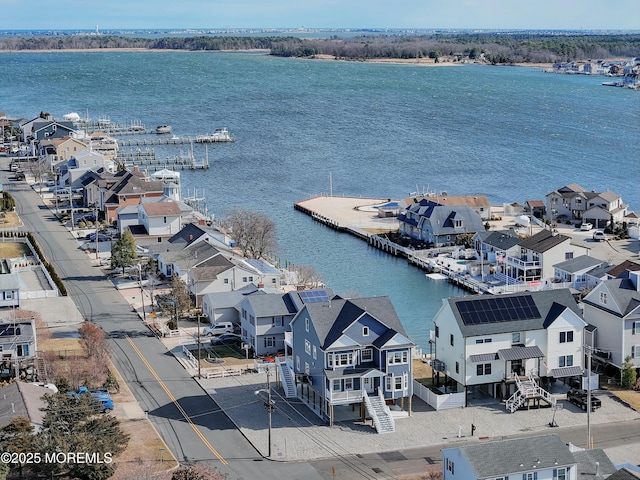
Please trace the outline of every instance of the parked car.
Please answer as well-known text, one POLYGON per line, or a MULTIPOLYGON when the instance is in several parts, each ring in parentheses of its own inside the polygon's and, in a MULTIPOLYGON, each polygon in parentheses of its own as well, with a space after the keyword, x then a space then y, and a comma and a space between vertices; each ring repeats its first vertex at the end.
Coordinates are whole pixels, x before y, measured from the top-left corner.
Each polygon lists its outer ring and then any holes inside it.
POLYGON ((595 230, 592 235, 594 241, 602 241, 606 240, 606 237, 603 231, 599 230, 595 230))
POLYGON ((24 172, 20 171, 19 171, 15 173, 15 180, 25 180, 25 176, 24 172))
MULTIPOLYGON (((97 234, 98 242, 108 241, 111 241, 112 239, 110 236, 100 233, 97 234)), ((96 238, 96 234, 97 233, 93 232, 85 236, 85 239, 91 241, 95 241, 96 238)))
POLYGON ((583 223, 582 222, 580 229, 583 231, 590 231, 593 227, 593 225, 591 223, 587 222, 583 223))
POLYGON ((211 340, 211 346, 228 345, 237 345, 241 343, 241 336, 231 333, 225 333, 218 336, 213 337, 211 340))
POLYGON ((69 392, 69 395, 79 398, 84 395, 91 395, 94 399, 98 401, 101 405, 100 410, 101 413, 107 413, 113 411, 114 407, 114 403, 109 393, 105 390, 90 390, 83 386, 81 386, 78 391, 69 392))
MULTIPOLYGON (((582 389, 572 389, 567 392, 567 400, 570 402, 586 411, 588 403, 588 394, 586 390, 582 389)), ((601 407, 601 400, 592 394, 590 399, 591 401, 591 411, 595 411, 597 409, 601 407)))
POLYGON ((202 333, 204 335, 218 335, 226 333, 234 333, 234 325, 230 322, 220 322, 213 325, 211 325, 205 328, 202 333))

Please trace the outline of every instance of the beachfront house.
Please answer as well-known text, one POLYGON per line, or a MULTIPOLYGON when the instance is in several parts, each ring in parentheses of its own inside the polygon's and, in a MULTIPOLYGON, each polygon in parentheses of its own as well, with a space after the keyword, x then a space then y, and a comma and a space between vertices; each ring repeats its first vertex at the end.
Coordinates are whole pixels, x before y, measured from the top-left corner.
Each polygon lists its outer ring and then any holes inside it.
POLYGON ((546 211, 544 201, 540 200, 527 200, 524 204, 523 211, 525 214, 530 215, 541 220, 545 218, 546 211))
POLYGON ((518 243, 515 254, 509 254, 499 260, 496 275, 507 283, 512 285, 519 284, 531 287, 538 287, 544 279, 551 282, 554 277, 554 265, 588 253, 589 248, 573 244, 570 237, 547 230, 543 230, 523 240, 518 243))
POLYGON ((138 224, 144 227, 148 235, 155 236, 162 236, 176 234, 182 227, 182 211, 177 202, 171 201, 165 202, 140 202, 137 207, 138 215, 138 224))
MULTIPOLYGON (((380 433, 395 430, 394 418, 388 405, 410 414, 413 389, 412 351, 414 344, 407 336, 389 298, 385 297, 356 298, 352 299, 317 297, 306 301, 291 323, 291 334, 286 337, 285 348, 286 363, 279 364, 283 370, 291 369, 297 381, 297 387, 294 393, 319 416, 333 425, 336 408, 358 405, 362 421, 368 415, 380 433)), ((282 378, 291 377, 285 374, 282 378)))
POLYGON ((612 219, 616 223, 622 222, 626 213, 628 205, 624 203, 619 195, 609 191, 599 193, 594 191, 588 191, 576 183, 572 183, 556 190, 546 195, 546 211, 551 221, 561 223, 567 222, 575 224, 585 222, 591 223, 597 228, 605 228, 612 219))
POLYGON ((416 203, 410 205, 397 217, 400 223, 399 230, 400 235, 407 237, 415 244, 425 244, 435 247, 454 245, 459 235, 466 235, 485 230, 481 217, 470 207, 465 205, 459 206, 445 206, 425 198, 416 203))
POLYGON ((572 448, 563 441, 558 434, 543 435, 489 442, 472 443, 441 449, 443 476, 444 480, 574 480, 585 478, 603 479, 616 472, 616 467, 602 449, 593 449, 587 450, 572 448))
POLYGON ((484 270, 489 269, 489 273, 493 274, 496 270, 496 265, 510 255, 515 255, 518 249, 518 245, 521 240, 517 233, 513 230, 487 231, 483 230, 475 233, 472 239, 475 251, 483 264, 484 270))
MULTIPOLYGON (((558 289, 496 296, 478 295, 445 299, 433 320, 434 330, 431 334, 431 342, 434 346, 432 365, 438 385, 442 383, 450 393, 464 392, 470 393, 478 389, 494 397, 507 399, 518 394, 521 379, 526 377, 529 382, 549 383, 552 379, 580 376, 583 370, 583 331, 586 324, 573 297, 568 289, 558 289)), ((540 397, 548 400, 544 392, 540 392, 540 397)))
POLYGON ((554 265, 554 282, 563 283, 565 287, 577 290, 581 290, 593 287, 596 284, 603 279, 606 269, 610 268, 608 262, 592 257, 585 255, 579 256, 554 265))
POLYGON ((635 368, 640 368, 640 271, 627 271, 621 274, 620 278, 602 281, 591 290, 583 299, 585 321, 596 327, 595 334, 595 346, 597 350, 597 355, 603 363, 622 369, 622 364, 628 355, 635 368))

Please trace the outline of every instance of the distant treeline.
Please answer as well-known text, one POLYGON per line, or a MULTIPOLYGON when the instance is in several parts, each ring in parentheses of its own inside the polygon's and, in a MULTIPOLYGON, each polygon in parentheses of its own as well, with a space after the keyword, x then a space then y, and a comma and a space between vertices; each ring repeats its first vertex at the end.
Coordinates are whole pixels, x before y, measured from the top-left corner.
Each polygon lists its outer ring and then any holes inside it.
POLYGON ((96 35, 24 38, 20 37, 0 39, 0 50, 56 50, 79 49, 130 48, 189 50, 190 51, 267 49, 272 55, 288 57, 312 57, 316 55, 330 55, 337 59, 361 60, 372 59, 406 59, 430 57, 437 61, 443 58, 456 61, 468 58, 495 64, 528 63, 546 63, 626 57, 640 57, 640 34, 601 35, 472 34, 435 34, 410 36, 404 35, 367 35, 345 38, 336 36, 322 39, 302 39, 294 37, 243 37, 219 36, 169 37, 154 39, 96 35))

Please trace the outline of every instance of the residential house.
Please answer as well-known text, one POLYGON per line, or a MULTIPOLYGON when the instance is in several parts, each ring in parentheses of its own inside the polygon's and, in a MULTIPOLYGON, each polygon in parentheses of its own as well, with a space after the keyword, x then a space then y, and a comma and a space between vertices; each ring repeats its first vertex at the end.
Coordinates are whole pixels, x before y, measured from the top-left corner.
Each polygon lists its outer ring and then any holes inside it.
POLYGON ((608 262, 592 257, 585 255, 579 256, 554 265, 554 282, 560 282, 565 284, 565 286, 578 290, 584 289, 592 287, 601 280, 606 269, 611 267, 608 262))
POLYGON ((285 333, 290 331, 290 324, 295 315, 305 303, 329 298, 332 294, 325 290, 305 290, 303 291, 292 291, 287 293, 253 294, 245 296, 239 305, 241 326, 241 333, 243 341, 250 345, 255 355, 261 356, 284 351, 285 333))
MULTIPOLYGON (((180 219, 178 223, 179 228, 178 233, 181 231, 183 222, 193 214, 193 209, 183 202, 174 200, 166 196, 157 197, 141 197, 141 203, 134 205, 126 205, 116 210, 118 230, 121 236, 125 230, 129 230, 134 236, 137 242, 147 245, 161 243, 166 237, 167 228, 157 229, 153 231, 156 233, 151 233, 146 222, 153 217, 146 216, 140 212, 140 205, 149 203, 164 204, 176 204, 180 212, 180 219), (153 243, 150 238, 152 235, 156 237, 153 243)), ((158 206, 150 208, 159 210, 165 207, 158 206)), ((175 225, 171 225, 171 231, 175 231, 175 225)), ((175 216, 173 213, 169 216, 175 216)), ((164 214, 162 220, 164 223, 164 214)), ((171 222, 176 221, 173 218, 171 222)))
POLYGON ((407 336, 389 298, 383 297, 344 299, 337 297, 332 299, 322 298, 307 301, 291 322, 291 333, 285 343, 288 355, 290 349, 291 356, 287 358, 286 368, 281 367, 283 381, 289 377, 285 372, 290 368, 297 379, 301 380, 296 391, 298 397, 318 415, 333 425, 335 417, 334 408, 345 405, 359 405, 364 419, 365 407, 379 432, 393 431, 395 425, 384 402, 393 402, 410 413, 413 388, 412 352, 414 344, 407 336))
POLYGON ((0 369, 1 376, 10 377, 15 376, 15 370, 20 368, 24 369, 27 365, 32 364, 35 358, 37 349, 35 321, 32 319, 15 319, 17 320, 3 321, 0 324, 0 352, 1 358, 0 362, 1 370, 0 369))
POLYGON ((71 185, 89 171, 99 171, 112 173, 116 173, 116 163, 112 160, 107 160, 103 155, 98 152, 87 150, 82 150, 67 160, 59 162, 54 169, 58 174, 62 184, 71 185))
POLYGON ((507 255, 504 261, 499 262, 500 274, 506 275, 505 282, 512 284, 518 283, 537 287, 542 280, 550 280, 554 278, 554 265, 581 255, 587 255, 589 248, 573 244, 570 237, 547 230, 543 230, 519 242, 515 255, 507 255))
POLYGON ((42 427, 43 423, 45 403, 42 397, 47 394, 54 394, 53 390, 31 383, 17 381, 4 386, 0 387, 0 396, 3 400, 0 403, 0 428, 9 425, 14 418, 19 416, 28 418, 34 429, 33 433, 38 433, 42 427))
POLYGON ((4 274, 0 274, 0 307, 6 307, 15 308, 20 307, 20 292, 23 288, 23 283, 18 273, 8 273, 4 274))
POLYGON ((584 318, 590 324, 596 327, 595 334, 595 346, 602 361, 619 369, 628 355, 636 369, 640 367, 640 271, 625 271, 620 278, 602 281, 591 290, 584 298, 582 302, 584 306, 584 318))
POLYGON ((620 196, 610 191, 599 193, 585 189, 576 183, 572 183, 546 195, 546 209, 550 220, 557 222, 569 222, 574 223, 589 222, 598 228, 604 228, 613 217, 613 222, 622 222, 626 213, 628 205, 624 204, 620 196))
POLYGON ((65 136, 67 137, 49 139, 41 141, 39 147, 39 155, 42 157, 53 167, 60 163, 68 160, 73 156, 88 149, 88 145, 74 136, 65 136))
POLYGON ((245 296, 261 292, 266 293, 258 289, 254 284, 249 284, 237 290, 221 292, 210 293, 202 295, 201 304, 202 312, 208 319, 211 324, 213 324, 227 321, 239 326, 240 324, 240 315, 239 306, 245 296))
POLYGON ((408 237, 415 243, 423 243, 437 247, 455 244, 458 235, 472 234, 484 230, 484 226, 481 218, 474 210, 467 206, 445 206, 427 199, 423 199, 419 202, 408 206, 403 213, 398 216, 400 224, 399 230, 400 234, 408 237))
POLYGON ((486 262, 491 265, 496 265, 499 261, 503 261, 507 256, 516 254, 521 239, 514 230, 487 231, 483 230, 474 234, 473 239, 474 248, 478 254, 481 261, 486 262))
POLYGON ((178 232, 182 227, 182 211, 177 202, 169 201, 167 202, 140 202, 137 207, 139 224, 143 226, 149 235, 154 236, 159 236, 172 235, 178 232))
MULTIPOLYGON (((607 279, 614 279, 619 277, 624 274, 628 271, 640 271, 640 263, 634 262, 630 260, 626 260, 622 262, 622 263, 607 270, 607 279)), ((628 274, 625 275, 628 276, 628 274)))
POLYGON ((188 276, 189 270, 194 268, 215 256, 220 256, 220 251, 205 242, 185 246, 181 244, 173 244, 165 242, 152 250, 153 255, 156 257, 159 271, 168 278, 176 275, 186 282, 191 282, 188 276))
POLYGON ((441 450, 443 475, 444 480, 506 480, 510 479, 525 480, 578 480, 584 478, 606 478, 616 471, 616 467, 602 449, 581 450, 573 451, 557 434, 549 434, 490 442, 470 443, 441 450))
POLYGON ((433 320, 435 330, 431 333, 431 341, 434 345, 434 359, 432 363, 439 384, 440 374, 444 374, 444 384, 454 392, 469 391, 478 388, 495 397, 509 398, 518 392, 520 377, 528 377, 532 380, 547 382, 552 378, 562 378, 583 375, 583 331, 586 325, 576 302, 568 289, 559 289, 492 296, 481 295, 446 298, 433 320))
POLYGON ((420 203, 423 199, 443 206, 468 206, 478 214, 484 222, 491 219, 491 203, 485 195, 469 195, 461 196, 449 195, 445 192, 440 192, 439 196, 434 193, 427 196, 412 197, 404 199, 404 205, 409 206, 415 203, 420 203))
POLYGON ((527 200, 524 205, 524 211, 525 213, 541 220, 545 219, 546 211, 544 201, 540 200, 527 200))

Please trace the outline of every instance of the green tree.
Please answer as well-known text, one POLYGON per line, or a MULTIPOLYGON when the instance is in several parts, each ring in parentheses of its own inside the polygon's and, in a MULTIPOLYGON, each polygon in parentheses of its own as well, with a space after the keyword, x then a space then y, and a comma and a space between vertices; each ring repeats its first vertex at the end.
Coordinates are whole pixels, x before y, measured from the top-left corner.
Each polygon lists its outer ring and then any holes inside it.
MULTIPOLYGON (((28 417, 18 416, 13 418, 9 424, 0 429, 0 451, 15 453, 27 453, 34 452, 35 448, 35 437, 33 433, 34 429, 28 417)), ((6 466, 5 474, 12 470, 18 473, 21 478, 23 474, 24 466, 20 464, 0 464, 0 466, 6 466)), ((7 478, 2 475, 3 471, 0 467, 0 478, 7 478)))
POLYGON ((115 269, 122 268, 123 276, 125 272, 125 268, 133 266, 136 262, 138 258, 136 248, 135 240, 131 232, 126 230, 118 241, 113 242, 111 250, 111 268, 115 269))
POLYGON ((106 414, 95 414, 100 407, 100 403, 89 395, 84 395, 78 398, 67 394, 59 393, 43 397, 46 403, 42 429, 36 436, 37 451, 43 456, 48 453, 57 452, 67 453, 72 452, 85 452, 92 457, 93 462, 42 462, 33 466, 35 471, 49 476, 64 475, 71 478, 80 478, 90 480, 106 480, 115 472, 115 466, 111 459, 124 451, 128 443, 129 436, 124 433, 117 418, 106 414))
POLYGON ((635 386, 637 381, 637 371, 632 361, 631 356, 626 356, 622 365, 621 378, 621 382, 622 386, 629 389, 635 386))

